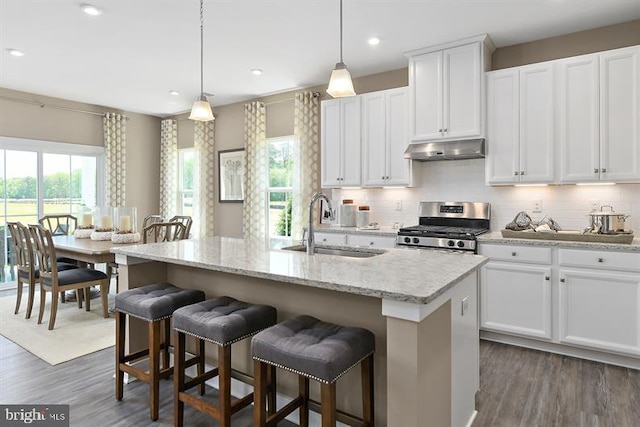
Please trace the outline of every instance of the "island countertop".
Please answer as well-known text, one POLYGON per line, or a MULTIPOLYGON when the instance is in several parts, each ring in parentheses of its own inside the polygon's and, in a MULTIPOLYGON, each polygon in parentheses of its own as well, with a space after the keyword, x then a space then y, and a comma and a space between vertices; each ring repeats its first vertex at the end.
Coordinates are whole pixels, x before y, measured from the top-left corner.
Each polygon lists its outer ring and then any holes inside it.
POLYGON ((356 258, 333 255, 318 254, 310 256, 303 252, 288 251, 280 249, 291 242, 270 242, 220 237, 205 238, 141 245, 130 245, 112 248, 118 260, 118 255, 199 268, 355 294, 420 304, 428 304, 486 262, 486 257, 476 255, 427 249, 385 249, 384 253, 368 258, 356 258))

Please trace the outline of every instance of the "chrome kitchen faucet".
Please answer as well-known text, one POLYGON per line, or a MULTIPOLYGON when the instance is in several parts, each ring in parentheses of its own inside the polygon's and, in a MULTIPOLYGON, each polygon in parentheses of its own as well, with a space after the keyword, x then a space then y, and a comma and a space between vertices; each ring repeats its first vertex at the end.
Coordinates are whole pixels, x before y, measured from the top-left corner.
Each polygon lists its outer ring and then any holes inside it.
POLYGON ((333 209, 330 201, 327 196, 323 193, 319 192, 315 192, 312 196, 309 206, 309 222, 307 242, 307 255, 314 255, 315 251, 314 234, 314 230, 313 211, 314 203, 319 199, 323 199, 327 202, 329 213, 329 219, 332 220, 334 219, 333 209))

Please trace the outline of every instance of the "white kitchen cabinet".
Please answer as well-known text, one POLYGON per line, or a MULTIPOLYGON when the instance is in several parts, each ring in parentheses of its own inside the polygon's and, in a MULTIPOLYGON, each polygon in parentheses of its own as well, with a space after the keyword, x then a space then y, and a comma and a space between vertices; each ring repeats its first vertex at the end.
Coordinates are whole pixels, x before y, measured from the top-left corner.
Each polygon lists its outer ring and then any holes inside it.
POLYGON ((350 246, 361 246, 381 248, 395 248, 396 237, 392 237, 372 235, 362 234, 348 234, 347 237, 347 244, 350 246))
POLYGON ((481 246, 481 254, 490 257, 491 261, 481 268, 480 324, 483 329, 510 333, 544 339, 551 339, 551 309, 552 305, 551 286, 551 266, 535 265, 545 259, 550 259, 550 250, 541 248, 525 248, 506 246, 481 246), (501 259, 517 261, 513 262, 494 261, 494 259, 501 259), (495 257, 491 256, 492 251, 496 251, 495 257), (503 251, 505 256, 501 256, 503 251))
POLYGON ((360 96, 321 101, 321 177, 322 187, 361 186, 361 138, 360 119, 361 115, 360 104, 360 96))
POLYGON ((362 95, 362 160, 363 186, 406 186, 411 184, 411 161, 404 158, 404 152, 409 142, 408 135, 408 113, 407 87, 369 93, 362 95))
POLYGON ((347 234, 333 233, 314 232, 314 239, 316 244, 335 245, 343 246, 347 244, 347 234))
POLYGON ((543 63, 487 73, 487 95, 488 99, 487 110, 487 145, 486 180, 488 184, 547 183, 554 181, 554 80, 553 65, 549 63, 543 63))
POLYGON ((463 139, 483 136, 484 104, 483 72, 488 69, 493 44, 486 35, 457 42, 409 52, 409 103, 410 139, 415 142, 432 140, 463 139))
POLYGON ((559 137, 561 153, 560 172, 560 181, 569 183, 605 181, 616 182, 638 182, 640 178, 640 48, 632 47, 596 54, 586 55, 557 61, 558 68, 559 112, 559 137))

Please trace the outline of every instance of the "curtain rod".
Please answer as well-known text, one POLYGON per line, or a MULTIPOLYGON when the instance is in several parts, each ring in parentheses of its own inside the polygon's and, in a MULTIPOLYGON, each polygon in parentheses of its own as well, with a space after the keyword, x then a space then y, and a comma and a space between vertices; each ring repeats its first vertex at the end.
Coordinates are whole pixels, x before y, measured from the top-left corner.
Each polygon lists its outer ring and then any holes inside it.
MULTIPOLYGON (((295 97, 290 97, 292 98, 286 98, 281 100, 269 102, 266 103, 264 102, 261 103, 266 106, 276 104, 287 102, 290 102, 295 100, 295 97)), ((313 96, 316 98, 320 97, 320 93, 318 92, 312 92, 313 96)), ((244 107, 242 108, 246 108, 246 104, 242 106, 244 107)))
MULTIPOLYGON (((38 107, 42 108, 46 108, 44 107, 50 108, 68 111, 81 113, 101 116, 104 117, 107 113, 102 113, 84 110, 74 108, 70 107, 66 107, 48 104, 43 103, 36 101, 26 100, 7 97, 0 95, 0 99, 10 101, 28 104, 40 106, 38 107)), ((127 116, 124 116, 127 121, 131 119, 127 116)))

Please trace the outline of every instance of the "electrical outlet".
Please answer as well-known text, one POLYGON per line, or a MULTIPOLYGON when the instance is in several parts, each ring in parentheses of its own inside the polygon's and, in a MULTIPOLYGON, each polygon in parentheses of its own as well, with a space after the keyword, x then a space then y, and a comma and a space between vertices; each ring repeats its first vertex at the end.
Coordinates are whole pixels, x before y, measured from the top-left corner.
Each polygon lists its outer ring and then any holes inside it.
POLYGON ((402 211, 402 200, 396 200, 395 205, 395 210, 398 211, 402 211))
POLYGON ((543 212, 542 211, 542 200, 540 199, 534 199, 532 202, 532 212, 537 213, 543 212))
POLYGON ((600 209, 600 201, 596 199, 591 199, 590 202, 590 207, 592 212, 595 211, 599 211, 600 209))

